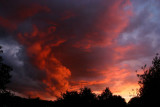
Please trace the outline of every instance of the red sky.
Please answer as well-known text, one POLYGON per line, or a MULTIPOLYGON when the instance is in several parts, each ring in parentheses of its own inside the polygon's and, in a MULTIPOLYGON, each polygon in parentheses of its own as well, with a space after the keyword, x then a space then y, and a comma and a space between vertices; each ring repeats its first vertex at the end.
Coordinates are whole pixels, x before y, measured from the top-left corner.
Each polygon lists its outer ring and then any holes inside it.
POLYGON ((149 62, 156 53, 159 52, 159 33, 158 20, 159 14, 157 11, 159 7, 160 3, 154 0, 146 2, 135 0, 83 0, 79 1, 75 0, 44 0, 46 1, 40 0, 16 0, 12 1, 0 0, 0 45, 2 45, 5 53, 4 57, 7 63, 13 66, 14 71, 12 73, 12 83, 10 83, 9 88, 14 91, 25 96, 37 97, 38 96, 43 99, 55 99, 55 97, 60 96, 61 92, 65 92, 67 90, 77 90, 82 87, 86 86, 91 88, 96 93, 101 93, 106 87, 110 87, 111 91, 115 94, 121 95, 123 97, 128 101, 132 96, 136 95, 136 91, 139 87, 137 83, 138 80, 135 71, 145 64, 151 64, 149 62))

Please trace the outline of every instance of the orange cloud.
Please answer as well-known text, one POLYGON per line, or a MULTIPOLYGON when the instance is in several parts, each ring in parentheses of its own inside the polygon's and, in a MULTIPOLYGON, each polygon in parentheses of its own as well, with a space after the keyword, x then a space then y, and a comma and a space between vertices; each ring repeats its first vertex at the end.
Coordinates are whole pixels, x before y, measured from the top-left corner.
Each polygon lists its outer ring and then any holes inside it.
MULTIPOLYGON (((129 24, 129 19, 132 15, 132 5, 130 0, 107 0, 109 1, 103 0, 98 1, 93 0, 93 2, 83 1, 76 2, 72 0, 69 2, 62 3, 59 4, 58 0, 54 2, 48 1, 44 1, 46 2, 40 0, 40 4, 33 3, 33 1, 28 0, 28 3, 22 3, 18 0, 17 4, 12 6, 13 9, 6 10, 13 14, 6 14, 5 17, 0 17, 0 25, 6 29, 10 29, 15 30, 17 34, 13 33, 14 37, 17 37, 18 42, 24 45, 27 54, 32 65, 39 70, 34 72, 44 72, 43 79, 40 79, 40 81, 44 86, 45 92, 28 89, 24 94, 34 96, 39 96, 42 98, 51 98, 59 95, 66 90, 76 90, 81 87, 88 86, 92 88, 96 92, 102 91, 106 87, 110 87, 114 93, 115 92, 120 93, 127 93, 126 88, 127 86, 132 87, 132 82, 135 86, 134 82, 129 79, 128 76, 131 76, 130 70, 126 63, 126 65, 123 70, 121 65, 117 65, 121 63, 121 62, 131 50, 135 50, 136 46, 132 45, 126 46, 119 46, 117 43, 117 38, 129 24), (128 79, 128 81, 125 85, 125 82, 128 79), (114 90, 118 88, 120 90, 114 90)), ((7 3, 3 6, 7 6, 7 3)))
MULTIPOLYGON (((66 41, 66 40, 58 38, 57 37, 57 41, 55 37, 52 38, 50 37, 49 36, 51 32, 47 30, 44 32, 39 31, 35 24, 33 32, 23 34, 19 33, 18 37, 22 44, 27 46, 27 51, 29 58, 30 56, 31 61, 39 70, 44 71, 45 71, 46 77, 42 81, 46 86, 46 92, 50 93, 50 95, 56 96, 60 96, 61 94, 61 92, 63 92, 69 88, 69 83, 67 79, 71 76, 71 74, 70 70, 66 67, 54 56, 54 51, 53 53, 52 48, 56 47, 60 45, 66 41), (56 41, 50 43, 49 41, 56 41)), ((33 96, 38 96, 40 93, 37 95, 34 94, 33 96)))

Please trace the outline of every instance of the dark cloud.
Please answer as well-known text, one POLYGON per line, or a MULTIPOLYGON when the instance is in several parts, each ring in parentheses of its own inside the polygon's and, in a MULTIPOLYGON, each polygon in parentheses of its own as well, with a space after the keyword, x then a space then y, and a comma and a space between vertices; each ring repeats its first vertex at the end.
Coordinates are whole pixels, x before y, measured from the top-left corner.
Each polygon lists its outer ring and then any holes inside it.
POLYGON ((12 79, 11 77, 11 82, 8 87, 12 89, 13 91, 18 92, 24 94, 28 91, 26 90, 35 91, 46 91, 43 89, 47 86, 40 81, 40 80, 44 78, 45 78, 45 73, 42 71, 40 71, 31 65, 25 52, 24 47, 17 42, 12 36, 7 36, 2 38, 1 37, 0 44, 3 48, 4 53, 2 55, 4 59, 4 63, 6 63, 12 67, 13 69, 12 73, 11 71, 12 79))
POLYGON ((155 1, 149 2, 134 0, 129 1, 129 0, 120 1, 114 0, 80 0, 82 1, 72 0, 67 1, 65 0, 33 0, 16 0, 12 1, 0 0, 0 41, 6 53, 4 57, 6 62, 14 67, 12 82, 10 85, 11 89, 27 95, 29 94, 44 97, 56 96, 67 89, 79 87, 82 81, 85 85, 93 88, 93 90, 100 90, 107 85, 114 89, 116 87, 126 83, 123 81, 129 81, 122 89, 134 83, 136 79, 132 80, 129 78, 134 78, 133 73, 130 71, 134 69, 131 65, 135 64, 135 68, 137 67, 136 63, 139 64, 137 60, 143 61, 152 56, 154 52, 159 50, 159 20, 159 12, 158 14, 159 4, 155 1))

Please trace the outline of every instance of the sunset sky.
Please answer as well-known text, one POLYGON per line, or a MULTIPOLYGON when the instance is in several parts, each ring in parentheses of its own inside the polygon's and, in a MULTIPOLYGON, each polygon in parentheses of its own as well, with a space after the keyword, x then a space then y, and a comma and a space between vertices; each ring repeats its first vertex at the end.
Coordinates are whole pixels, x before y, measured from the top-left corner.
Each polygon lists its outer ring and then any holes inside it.
POLYGON ((4 52, 3 56, 4 62, 13 67, 11 82, 8 86, 9 89, 15 92, 19 95, 24 96, 39 97, 48 100, 54 100, 67 90, 77 90, 85 86, 91 88, 95 94, 101 93, 108 86, 114 94, 123 96, 127 101, 136 94, 136 89, 139 89, 138 80, 135 70, 140 71, 141 66, 146 64, 150 66, 153 57, 160 52, 160 7, 160 0, 0 0, 0 44, 3 48, 4 52))

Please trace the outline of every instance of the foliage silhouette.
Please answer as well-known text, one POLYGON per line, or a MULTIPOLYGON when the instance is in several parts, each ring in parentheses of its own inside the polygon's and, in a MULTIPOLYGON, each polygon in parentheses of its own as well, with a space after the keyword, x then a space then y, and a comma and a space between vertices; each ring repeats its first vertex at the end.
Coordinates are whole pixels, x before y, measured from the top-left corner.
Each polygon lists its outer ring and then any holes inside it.
POLYGON ((99 101, 99 105, 102 107, 108 106, 109 107, 117 106, 120 107, 126 107, 126 103, 124 99, 125 98, 120 97, 122 96, 113 95, 109 88, 108 87, 101 93, 102 94, 98 96, 99 101))
POLYGON ((142 105, 142 103, 140 97, 136 96, 137 97, 133 97, 128 103, 128 106, 131 107, 141 107, 142 105))
POLYGON ((102 94, 98 96, 97 96, 93 93, 92 92, 90 88, 88 88, 84 87, 86 88, 81 88, 79 94, 77 91, 73 91, 69 92, 68 91, 62 95, 62 99, 61 97, 57 102, 59 103, 57 105, 61 106, 65 105, 72 106, 95 106, 106 107, 104 106, 111 107, 116 106, 121 107, 125 107, 126 105, 126 103, 124 99, 120 96, 112 95, 111 90, 110 92, 109 88, 106 88, 104 92, 102 92, 102 94))
POLYGON ((104 101, 112 97, 112 93, 108 87, 103 91, 105 92, 102 92, 102 94, 98 96, 99 100, 104 101))
POLYGON ((83 103, 91 104, 95 104, 95 103, 97 99, 96 100, 96 95, 93 93, 92 92, 90 88, 86 88, 85 86, 85 88, 81 88, 80 95, 83 103))
MULTIPOLYGON (((12 68, 9 66, 3 63, 3 59, 0 55, 0 93, 2 93, 6 91, 6 83, 7 85, 10 81, 11 75, 10 76, 10 71, 12 71, 12 68)), ((0 45, 0 54, 3 53, 2 48, 0 45)))
POLYGON ((152 65, 149 69, 146 69, 146 66, 143 67, 144 73, 145 74, 139 75, 138 76, 140 80, 139 79, 140 88, 141 86, 139 93, 140 91, 140 95, 138 96, 140 96, 143 103, 143 105, 150 105, 150 106, 154 104, 159 104, 160 88, 160 58, 158 54, 154 57, 156 58, 153 58, 152 65))
POLYGON ((74 91, 66 91, 66 93, 62 94, 62 98, 59 98, 57 102, 58 104, 62 106, 62 105, 75 106, 80 105, 78 106, 82 105, 80 106, 87 105, 92 105, 96 104, 97 98, 96 100, 96 95, 92 93, 91 89, 89 88, 84 87, 86 88, 82 88, 81 87, 80 92, 74 91))
POLYGON ((129 103, 127 103, 131 106, 135 106, 134 105, 141 107, 139 106, 158 106, 159 102, 160 92, 160 58, 158 54, 153 58, 152 65, 152 66, 147 69, 147 66, 146 65, 142 67, 143 73, 144 74, 137 74, 137 75, 139 79, 138 83, 139 83, 140 86, 139 93, 137 96, 137 97, 131 99, 129 103))

